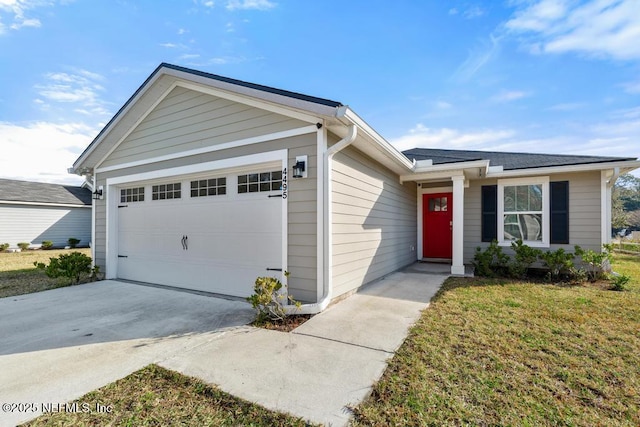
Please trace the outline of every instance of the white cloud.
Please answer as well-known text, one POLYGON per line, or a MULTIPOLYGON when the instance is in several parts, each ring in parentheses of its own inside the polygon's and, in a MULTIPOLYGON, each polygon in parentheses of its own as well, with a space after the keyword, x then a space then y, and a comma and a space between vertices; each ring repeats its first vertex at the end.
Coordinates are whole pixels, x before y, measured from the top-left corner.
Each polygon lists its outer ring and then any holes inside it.
POLYGON ((524 41, 534 53, 563 53, 572 52, 600 58, 610 58, 620 60, 640 60, 640 10, 637 0, 594 0, 584 3, 565 0, 540 0, 515 13, 514 17, 505 24, 507 30, 528 36, 524 41))
POLYGON ((509 102, 528 97, 532 94, 522 91, 505 91, 501 91, 501 92, 490 99, 495 102, 509 102))
POLYGON ((639 81, 631 82, 624 83, 622 86, 623 86, 626 92, 633 94, 640 94, 640 79, 639 81))
POLYGON ((475 149, 483 147, 489 144, 494 144, 514 136, 515 132, 511 130, 488 129, 465 132, 456 129, 444 128, 435 129, 426 127, 422 124, 418 124, 405 135, 389 141, 393 146, 402 151, 413 148, 437 148, 460 149, 475 149))
POLYGON ((226 8, 231 11, 236 10, 246 10, 250 9, 261 10, 268 10, 272 9, 276 7, 277 3, 267 0, 229 0, 227 3, 226 8))
POLYGON ((83 181, 80 177, 68 174, 67 170, 97 134, 97 130, 81 123, 63 124, 58 124, 47 122, 39 122, 22 125, 0 122, 0 141, 2 141, 3 154, 0 158, 0 175, 5 178, 68 184, 79 184, 83 181))
POLYGON ((441 110, 447 110, 452 108, 453 107, 452 104, 444 101, 436 101, 434 105, 436 109, 441 110))
POLYGON ((586 105, 582 103, 559 103, 561 104, 556 104, 548 108, 548 110, 555 111, 574 111, 582 108, 586 105))
POLYGON ((465 10, 463 14, 464 18, 468 19, 472 19, 480 17, 484 15, 485 11, 478 6, 472 6, 465 10))
POLYGON ((107 103, 101 99, 100 94, 106 90, 100 83, 105 78, 96 73, 81 69, 70 73, 61 72, 49 73, 45 75, 45 82, 35 86, 39 96, 35 102, 49 109, 52 103, 74 104, 74 111, 86 115, 97 116, 101 119, 105 116, 111 115, 107 107, 107 103))
POLYGON ((451 15, 457 15, 459 13, 457 9, 455 8, 451 8, 450 10, 449 8, 448 14, 451 15))
POLYGON ((6 33, 6 29, 9 28, 12 30, 19 30, 22 28, 29 27, 36 28, 42 25, 40 20, 36 18, 26 16, 29 11, 37 8, 51 6, 55 4, 55 1, 37 0, 0 0, 0 35, 6 33), (3 18, 5 18, 10 24, 3 24, 3 18))
POLYGON ((458 68, 453 75, 454 80, 467 81, 471 79, 479 70, 498 54, 500 47, 500 38, 491 33, 488 42, 484 42, 482 46, 474 49, 470 51, 466 59, 458 68))

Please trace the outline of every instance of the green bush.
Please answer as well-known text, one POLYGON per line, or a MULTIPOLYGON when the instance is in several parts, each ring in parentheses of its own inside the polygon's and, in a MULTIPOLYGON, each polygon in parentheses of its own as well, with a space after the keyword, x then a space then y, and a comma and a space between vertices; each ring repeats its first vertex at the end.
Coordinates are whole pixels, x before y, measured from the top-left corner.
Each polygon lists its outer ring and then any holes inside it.
POLYGON ((8 243, 2 243, 4 244, 0 244, 0 252, 4 252, 5 251, 9 248, 10 244, 8 243))
POLYGON ((562 248, 560 248, 555 251, 543 251, 540 256, 540 258, 549 270, 549 280, 553 282, 564 279, 570 279, 575 268, 573 262, 574 254, 567 252, 562 248))
POLYGON ((30 246, 30 243, 26 242, 21 242, 16 245, 23 251, 27 251, 30 246))
POLYGON ((34 262, 34 265, 38 268, 44 270, 46 275, 52 278, 65 277, 70 279, 72 284, 76 284, 80 282, 82 275, 89 275, 92 271, 91 265, 92 261, 91 258, 79 252, 72 252, 72 253, 60 255, 58 258, 50 258, 50 262, 48 266, 43 263, 34 262))
POLYGON ((611 254, 611 245, 603 245, 603 250, 600 252, 596 252, 592 250, 583 250, 580 246, 576 245, 575 248, 575 254, 581 258, 582 262, 587 268, 587 279, 593 282, 599 279, 604 279, 606 276, 606 270, 610 269, 610 264, 612 259, 611 254))
POLYGON ((494 239, 489 246, 484 251, 479 247, 476 248, 475 254, 472 263, 474 267, 474 274, 481 277, 497 277, 504 276, 508 270, 509 260, 509 256, 503 253, 502 249, 494 239))
MULTIPOLYGON (((293 304, 299 307, 300 303, 296 301, 290 296, 287 297, 279 291, 285 286, 277 278, 271 277, 258 277, 255 282, 254 287, 254 294, 248 297, 247 300, 257 312, 255 323, 262 324, 267 321, 283 321, 287 314, 283 304, 287 299, 293 304)), ((289 276, 289 272, 284 272, 285 277, 289 276)))
POLYGON ((71 238, 68 239, 68 243, 71 248, 76 248, 78 244, 79 244, 81 240, 76 238, 71 237, 71 238))
POLYGON ((611 290, 618 291, 622 291, 626 290, 626 286, 630 280, 631 278, 630 276, 626 275, 614 275, 611 279, 612 287, 611 285, 611 290))
POLYGON ((52 248, 53 246, 53 242, 51 241, 43 241, 41 245, 41 249, 46 250, 48 250, 52 248))
POLYGON ((511 243, 511 247, 515 254, 509 263, 508 266, 509 275, 513 277, 522 279, 527 277, 528 271, 532 264, 534 264, 542 254, 541 250, 533 248, 523 243, 522 239, 519 239, 511 243))

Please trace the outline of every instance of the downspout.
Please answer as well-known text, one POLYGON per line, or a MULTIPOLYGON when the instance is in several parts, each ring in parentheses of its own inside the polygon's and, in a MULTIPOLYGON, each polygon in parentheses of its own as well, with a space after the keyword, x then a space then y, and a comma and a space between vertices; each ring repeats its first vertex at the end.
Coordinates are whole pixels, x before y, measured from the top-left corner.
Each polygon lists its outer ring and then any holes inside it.
POLYGON ((330 304, 332 297, 332 244, 333 240, 332 231, 332 223, 331 219, 333 210, 332 207, 332 159, 334 155, 354 142, 357 136, 357 128, 355 124, 351 124, 347 134, 344 138, 326 150, 323 156, 323 167, 325 168, 324 197, 325 216, 324 217, 324 235, 326 236, 324 252, 324 259, 325 271, 323 285, 323 296, 317 303, 309 304, 304 304, 299 307, 292 305, 286 306, 286 310, 288 314, 316 314, 321 312, 330 304))

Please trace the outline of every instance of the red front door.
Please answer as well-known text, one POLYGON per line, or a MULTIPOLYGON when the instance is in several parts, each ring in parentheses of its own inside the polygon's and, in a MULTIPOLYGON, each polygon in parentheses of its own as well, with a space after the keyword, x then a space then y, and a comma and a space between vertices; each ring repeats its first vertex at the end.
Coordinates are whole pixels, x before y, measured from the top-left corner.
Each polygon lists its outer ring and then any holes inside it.
POLYGON ((452 193, 423 194, 423 258, 441 258, 452 259, 452 193))

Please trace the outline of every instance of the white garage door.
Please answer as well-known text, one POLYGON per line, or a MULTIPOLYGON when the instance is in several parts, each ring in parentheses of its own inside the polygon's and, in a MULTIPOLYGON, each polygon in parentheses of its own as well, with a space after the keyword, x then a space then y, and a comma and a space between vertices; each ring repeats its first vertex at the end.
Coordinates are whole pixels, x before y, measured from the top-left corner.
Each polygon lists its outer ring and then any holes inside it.
POLYGON ((268 275, 281 278, 282 264, 282 212, 284 203, 281 196, 282 172, 271 167, 230 173, 216 173, 192 177, 126 185, 119 188, 120 203, 118 209, 118 278, 244 297, 252 294, 256 277, 268 275))

